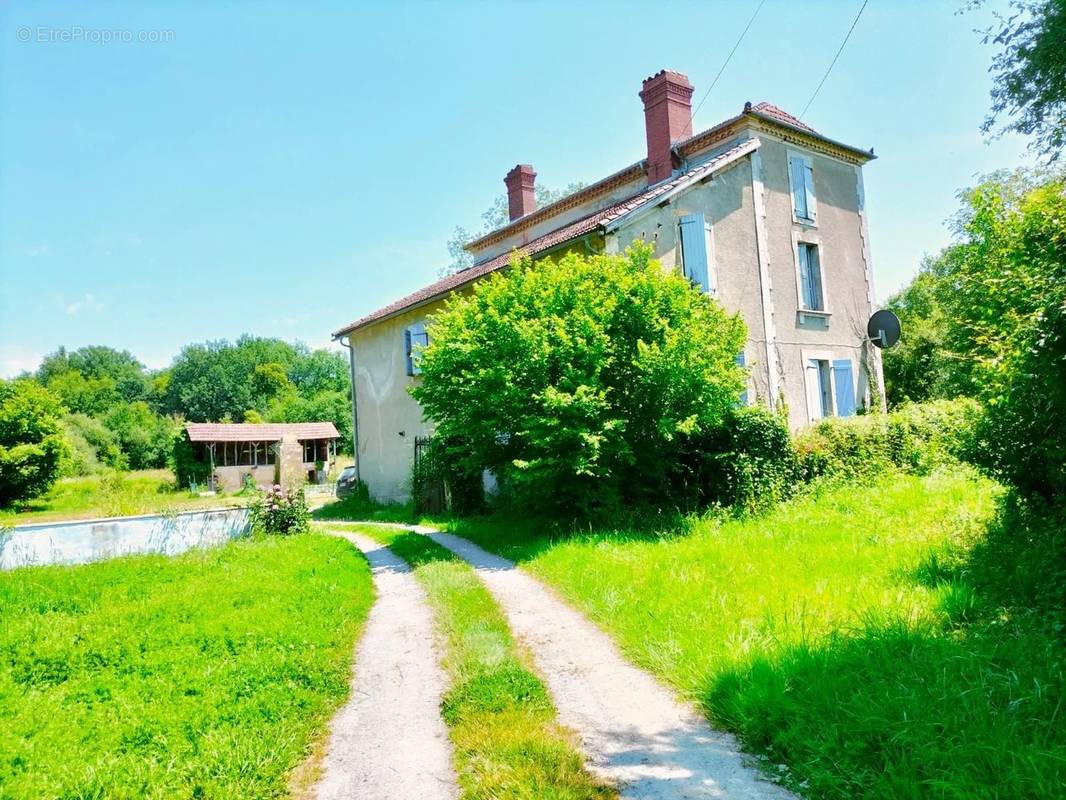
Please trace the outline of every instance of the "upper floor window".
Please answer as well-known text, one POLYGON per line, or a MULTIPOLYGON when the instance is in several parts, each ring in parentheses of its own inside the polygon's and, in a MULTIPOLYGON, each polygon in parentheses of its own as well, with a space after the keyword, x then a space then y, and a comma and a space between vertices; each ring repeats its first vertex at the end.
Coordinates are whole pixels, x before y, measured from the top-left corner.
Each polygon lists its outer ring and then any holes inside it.
POLYGON ((406 328, 404 332, 404 343, 406 371, 407 375, 412 376, 421 374, 420 362, 421 350, 429 344, 429 338, 424 322, 417 322, 406 328))
POLYGON ((682 216, 679 221, 682 268, 684 275, 704 292, 713 293, 715 289, 712 273, 711 256, 711 227, 701 212, 682 216))
POLYGON ((825 311, 822 273, 818 246, 812 243, 800 242, 797 246, 797 257, 799 276, 801 310, 814 311, 825 311))
POLYGON ((816 222, 817 206, 814 185, 812 164, 809 157, 793 154, 789 154, 789 169, 790 183, 793 201, 794 219, 799 222, 812 225, 816 222))

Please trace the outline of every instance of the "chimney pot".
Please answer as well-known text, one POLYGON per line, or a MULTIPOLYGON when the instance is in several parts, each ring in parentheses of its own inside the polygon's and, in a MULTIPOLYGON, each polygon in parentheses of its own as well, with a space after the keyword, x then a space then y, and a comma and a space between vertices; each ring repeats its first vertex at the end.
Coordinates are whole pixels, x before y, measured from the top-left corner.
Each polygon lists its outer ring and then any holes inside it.
POLYGON ((639 95, 644 104, 648 153, 647 160, 648 183, 654 184, 671 177, 673 170, 673 160, 672 147, 673 143, 692 134, 691 98, 694 90, 688 79, 684 74, 668 70, 663 70, 644 80, 639 95))
POLYGON ((535 180, 536 174, 530 164, 518 164, 503 178, 507 189, 509 216, 511 222, 533 212, 536 208, 535 193, 535 180))

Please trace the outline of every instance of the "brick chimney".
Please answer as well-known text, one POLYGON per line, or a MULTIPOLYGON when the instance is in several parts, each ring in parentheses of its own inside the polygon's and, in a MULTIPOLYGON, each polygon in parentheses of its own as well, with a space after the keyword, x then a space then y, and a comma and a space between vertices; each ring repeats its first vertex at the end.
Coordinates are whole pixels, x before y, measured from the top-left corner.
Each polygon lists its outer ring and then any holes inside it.
POLYGON ((534 212, 536 206, 534 187, 536 174, 530 164, 518 164, 504 177, 504 182, 507 188, 509 214, 510 222, 534 212))
POLYGON ((639 95, 644 104, 647 141, 647 168, 649 184, 654 184, 670 177, 673 171, 672 146, 675 142, 690 135, 692 118, 691 103, 693 88, 684 74, 667 70, 663 70, 644 80, 642 90, 639 95))

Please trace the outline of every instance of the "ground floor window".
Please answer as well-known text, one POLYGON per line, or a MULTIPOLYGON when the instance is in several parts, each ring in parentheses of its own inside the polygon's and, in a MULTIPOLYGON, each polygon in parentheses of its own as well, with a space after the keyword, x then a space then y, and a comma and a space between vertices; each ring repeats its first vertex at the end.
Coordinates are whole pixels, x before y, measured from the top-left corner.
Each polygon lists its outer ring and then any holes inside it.
POLYGON ((808 418, 812 422, 831 416, 853 416, 857 408, 856 396, 855 373, 851 358, 837 359, 826 357, 807 357, 804 362, 804 375, 806 387, 808 418))

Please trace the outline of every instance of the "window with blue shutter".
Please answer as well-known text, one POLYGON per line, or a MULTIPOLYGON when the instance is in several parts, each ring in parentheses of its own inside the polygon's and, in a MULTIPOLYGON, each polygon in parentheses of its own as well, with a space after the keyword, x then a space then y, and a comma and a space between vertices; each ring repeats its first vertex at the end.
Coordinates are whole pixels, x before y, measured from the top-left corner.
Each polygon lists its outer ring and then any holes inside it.
POLYGON ((423 322, 417 322, 404 330, 404 340, 406 373, 410 376, 421 374, 419 363, 421 350, 429 344, 428 333, 423 322))
POLYGON ((806 243, 798 243, 797 248, 797 257, 799 273, 801 303, 804 310, 823 311, 825 307, 822 286, 822 277, 817 245, 806 243))
POLYGON ((836 409, 837 416, 845 417, 854 415, 856 410, 856 392, 851 359, 833 360, 832 365, 834 374, 836 409))
POLYGON ((699 213, 682 216, 680 220, 680 230, 682 250, 682 263, 684 274, 696 285, 706 292, 714 291, 709 278, 708 232, 704 215, 699 213))
POLYGON ((789 174, 793 200, 794 216, 796 220, 808 223, 814 223, 816 215, 816 203, 812 163, 809 158, 792 154, 789 158, 789 174))
MULTIPOLYGON (((746 354, 742 351, 736 355, 736 364, 742 368, 746 367, 746 354)), ((748 405, 748 392, 746 388, 739 396, 739 404, 743 406, 748 405)), ((745 368, 745 382, 748 378, 748 373, 745 368)))

